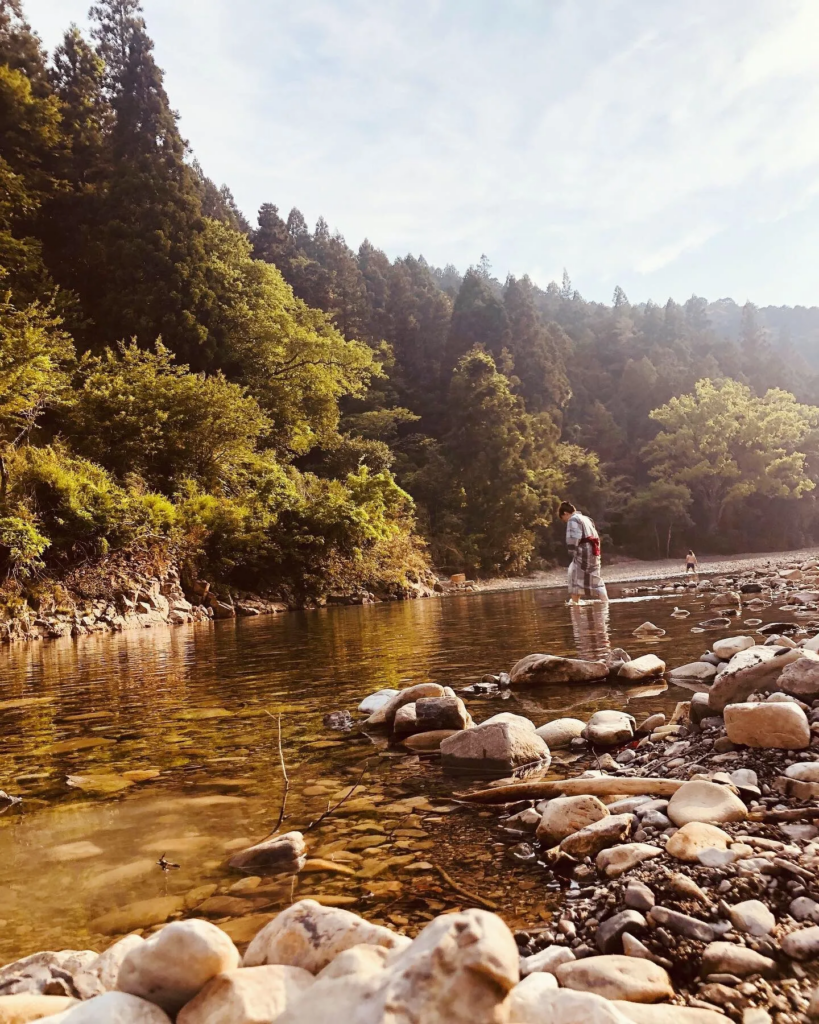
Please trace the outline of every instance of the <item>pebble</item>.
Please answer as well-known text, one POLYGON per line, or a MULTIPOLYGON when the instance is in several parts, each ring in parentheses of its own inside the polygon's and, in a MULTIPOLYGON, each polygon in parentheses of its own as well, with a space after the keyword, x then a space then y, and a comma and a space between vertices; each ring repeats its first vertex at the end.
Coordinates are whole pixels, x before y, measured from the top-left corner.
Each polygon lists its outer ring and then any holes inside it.
POLYGON ((674 933, 702 941, 709 942, 714 939, 714 931, 710 925, 675 910, 660 906, 656 906, 648 912, 647 917, 649 923, 654 926, 662 925, 674 933))
POLYGON ((645 912, 651 909, 655 904, 655 897, 653 891, 645 884, 636 880, 629 882, 625 892, 624 899, 626 906, 638 911, 645 912))
POLYGON ((734 927, 739 931, 755 936, 761 936, 769 934, 777 924, 774 916, 765 904, 758 900, 749 900, 728 907, 728 915, 734 927))

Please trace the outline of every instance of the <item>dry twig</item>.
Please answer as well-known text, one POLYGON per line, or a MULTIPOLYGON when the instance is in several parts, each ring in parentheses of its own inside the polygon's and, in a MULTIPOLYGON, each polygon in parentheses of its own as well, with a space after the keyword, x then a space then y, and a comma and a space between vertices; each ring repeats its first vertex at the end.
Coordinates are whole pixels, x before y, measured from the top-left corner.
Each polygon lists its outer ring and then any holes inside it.
POLYGON ((498 904, 469 891, 454 880, 440 865, 435 865, 435 869, 447 884, 454 890, 471 901, 475 902, 488 909, 494 911, 499 909, 498 904))

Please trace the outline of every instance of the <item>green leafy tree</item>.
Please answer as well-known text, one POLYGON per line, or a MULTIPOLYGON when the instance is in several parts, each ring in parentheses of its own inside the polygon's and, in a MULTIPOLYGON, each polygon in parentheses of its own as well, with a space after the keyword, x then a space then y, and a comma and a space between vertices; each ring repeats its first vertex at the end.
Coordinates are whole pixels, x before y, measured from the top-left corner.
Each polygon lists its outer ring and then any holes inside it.
POLYGON ((662 429, 643 451, 653 478, 687 487, 700 507, 709 533, 719 529, 728 510, 735 508, 752 495, 795 500, 813 490, 815 484, 806 471, 807 455, 801 448, 819 421, 819 410, 799 404, 792 394, 776 389, 769 390, 763 397, 757 397, 747 386, 731 380, 700 380, 692 393, 675 398, 650 414, 662 429))
POLYGON ((227 381, 221 373, 210 376, 191 373, 186 365, 177 365, 171 352, 159 341, 153 351, 141 349, 133 342, 97 356, 85 355, 78 368, 78 385, 68 424, 74 444, 79 451, 123 479, 130 473, 138 474, 151 486, 170 493, 187 477, 212 490, 235 486, 269 423, 255 400, 238 385, 227 381))

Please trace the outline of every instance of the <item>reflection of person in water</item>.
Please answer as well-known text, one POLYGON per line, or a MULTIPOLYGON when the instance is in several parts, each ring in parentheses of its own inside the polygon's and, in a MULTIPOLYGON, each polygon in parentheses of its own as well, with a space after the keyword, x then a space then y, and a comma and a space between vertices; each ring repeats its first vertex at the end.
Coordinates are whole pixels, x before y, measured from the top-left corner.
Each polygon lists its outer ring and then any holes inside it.
POLYGON ((577 511, 574 505, 564 500, 559 507, 558 516, 566 525, 566 544, 572 559, 568 572, 568 583, 570 602, 577 603, 583 598, 593 600, 608 601, 607 591, 601 575, 601 559, 600 538, 594 523, 590 518, 577 511))
POLYGON ((579 658, 587 660, 605 659, 611 652, 611 646, 609 634, 609 604, 596 602, 582 605, 574 603, 570 604, 570 613, 576 649, 579 658))

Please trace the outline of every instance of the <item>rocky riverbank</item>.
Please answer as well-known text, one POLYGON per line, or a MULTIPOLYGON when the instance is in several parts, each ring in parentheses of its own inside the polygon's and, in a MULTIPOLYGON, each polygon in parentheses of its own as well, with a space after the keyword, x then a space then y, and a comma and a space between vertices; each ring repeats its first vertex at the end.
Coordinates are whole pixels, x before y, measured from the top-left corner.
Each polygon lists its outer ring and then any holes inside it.
POLYGON ((78 573, 73 585, 53 584, 40 586, 37 593, 0 605, 0 644, 84 636, 96 633, 115 633, 130 630, 278 613, 336 605, 358 605, 433 596, 432 580, 421 580, 379 595, 359 588, 348 592, 335 592, 308 598, 287 594, 265 596, 212 587, 207 580, 184 581, 176 564, 166 564, 148 571, 139 571, 120 564, 113 564, 109 567, 97 566, 90 580, 78 573))
MULTIPOLYGON (((489 786, 454 793, 464 806, 498 815, 486 823, 488 842, 502 836, 510 859, 537 867, 544 891, 561 895, 561 904, 550 920, 512 934, 500 917, 480 908, 445 914, 431 921, 414 939, 335 907, 304 899, 285 909, 254 936, 242 957, 227 932, 204 920, 176 921, 142 935, 128 935, 102 954, 89 950, 38 954, 0 969, 0 1023, 45 1019, 76 1024, 117 1021, 123 1024, 298 1022, 469 1024, 719 1024, 729 1018, 747 1024, 793 1024, 819 1014, 819 562, 770 566, 698 586, 713 610, 691 629, 700 631, 710 647, 698 662, 670 667, 654 653, 632 659, 620 649, 601 662, 534 654, 460 694, 431 682, 372 695, 360 704, 364 729, 394 746, 439 759, 443 767, 503 776, 489 786), (695 691, 668 717, 657 713, 640 722, 626 712, 600 709, 587 720, 561 717, 537 728, 523 716, 501 712, 476 725, 464 700, 563 682, 581 687, 606 679, 623 687, 667 677, 695 691), (762 623, 758 615, 775 607, 793 612, 795 621, 762 623)), ((234 869, 254 878, 308 870, 308 841, 293 830, 232 855, 234 869)), ((663 634, 662 625, 646 623, 634 632, 643 640, 663 634)), ((328 716, 328 728, 350 724, 328 716)), ((481 899, 460 888, 467 904, 481 899)))

